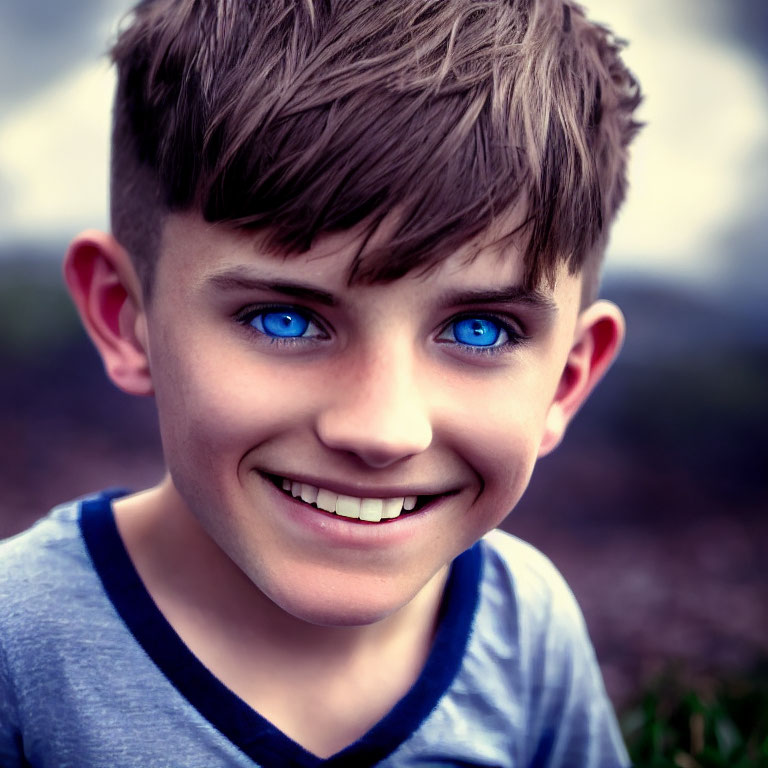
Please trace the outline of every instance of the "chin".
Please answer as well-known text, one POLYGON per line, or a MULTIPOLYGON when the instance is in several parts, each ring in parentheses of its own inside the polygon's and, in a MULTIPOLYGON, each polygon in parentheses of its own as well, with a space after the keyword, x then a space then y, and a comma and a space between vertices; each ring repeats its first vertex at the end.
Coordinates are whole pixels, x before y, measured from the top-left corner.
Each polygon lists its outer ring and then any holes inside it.
POLYGON ((386 589, 382 590, 383 585, 381 581, 367 587, 358 583, 355 589, 349 590, 350 581, 348 576, 344 575, 341 584, 330 584, 315 580, 309 589, 306 580, 292 585, 283 584, 280 590, 259 588, 280 609, 294 618, 313 625, 331 627, 345 627, 373 625, 387 618, 409 603, 415 595, 390 593, 386 589))
POLYGON ((385 619, 390 614, 374 612, 367 606, 359 610, 350 609, 346 606, 342 607, 326 606, 321 607, 313 606, 296 608, 292 606, 280 606, 295 618, 308 624, 323 627, 356 627, 371 626, 385 619))
POLYGON ((303 594, 293 599, 288 595, 281 595, 278 600, 273 600, 281 609, 295 618, 314 625, 332 627, 345 627, 373 625, 385 619, 401 608, 402 604, 387 604, 378 599, 373 603, 363 595, 353 599, 347 594, 323 596, 303 594))

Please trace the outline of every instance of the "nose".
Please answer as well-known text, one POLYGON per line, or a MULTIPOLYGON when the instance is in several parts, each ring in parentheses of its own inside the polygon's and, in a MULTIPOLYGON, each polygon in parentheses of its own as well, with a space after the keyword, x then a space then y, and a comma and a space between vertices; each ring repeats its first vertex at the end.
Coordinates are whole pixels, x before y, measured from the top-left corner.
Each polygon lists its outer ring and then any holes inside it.
POLYGON ((320 441, 328 448, 353 454, 370 468, 386 468, 404 459, 422 452, 432 443, 433 433, 427 405, 416 379, 414 362, 405 356, 378 351, 366 357, 359 355, 341 370, 334 383, 333 390, 317 417, 316 430, 320 441))

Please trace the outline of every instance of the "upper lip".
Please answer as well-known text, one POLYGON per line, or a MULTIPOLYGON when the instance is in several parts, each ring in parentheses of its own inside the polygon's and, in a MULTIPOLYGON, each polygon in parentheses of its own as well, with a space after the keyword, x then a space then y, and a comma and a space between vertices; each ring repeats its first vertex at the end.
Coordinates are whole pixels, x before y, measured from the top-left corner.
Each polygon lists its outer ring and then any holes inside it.
POLYGON ((321 479, 300 473, 286 472, 274 472, 270 470, 264 470, 259 473, 275 478, 284 478, 330 491, 337 494, 361 498, 380 498, 385 499, 412 496, 435 496, 456 493, 458 489, 425 485, 415 486, 392 485, 382 486, 375 486, 332 480, 325 478, 321 479))

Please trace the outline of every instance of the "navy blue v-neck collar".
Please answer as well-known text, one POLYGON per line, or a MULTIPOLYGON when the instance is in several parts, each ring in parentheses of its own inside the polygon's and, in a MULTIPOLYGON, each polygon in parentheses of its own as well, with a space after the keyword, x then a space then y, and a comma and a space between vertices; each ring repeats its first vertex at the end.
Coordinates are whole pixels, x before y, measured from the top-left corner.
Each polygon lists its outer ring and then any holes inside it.
POLYGON ((135 638, 162 673, 203 717, 259 765, 265 768, 294 766, 301 768, 367 768, 386 758, 414 733, 435 707, 452 682, 462 663, 478 601, 482 559, 480 546, 475 545, 453 561, 441 607, 441 617, 434 644, 421 675, 410 690, 381 721, 356 742, 329 758, 323 759, 308 752, 260 715, 217 679, 190 651, 159 610, 144 586, 125 548, 115 523, 111 501, 125 492, 113 490, 82 502, 80 520, 82 534, 97 573, 111 602, 135 638))

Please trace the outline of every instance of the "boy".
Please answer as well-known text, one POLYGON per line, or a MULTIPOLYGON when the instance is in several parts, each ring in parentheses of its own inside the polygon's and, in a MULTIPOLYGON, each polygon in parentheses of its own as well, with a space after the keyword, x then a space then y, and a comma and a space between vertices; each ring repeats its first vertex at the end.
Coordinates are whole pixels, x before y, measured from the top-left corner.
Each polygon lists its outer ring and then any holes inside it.
POLYGON ((546 558, 512 537, 493 531, 521 497, 537 457, 549 453, 620 347, 624 323, 617 307, 595 299, 600 257, 624 191, 626 155, 639 93, 608 32, 587 22, 578 6, 559 0, 478 1, 144 0, 113 49, 119 77, 114 116, 111 235, 88 231, 74 240, 65 260, 67 284, 112 381, 128 393, 155 396, 168 474, 157 487, 135 495, 104 493, 60 507, 30 531, 4 544, 0 558, 0 763, 4 766, 623 766, 628 763, 578 607, 546 558))

